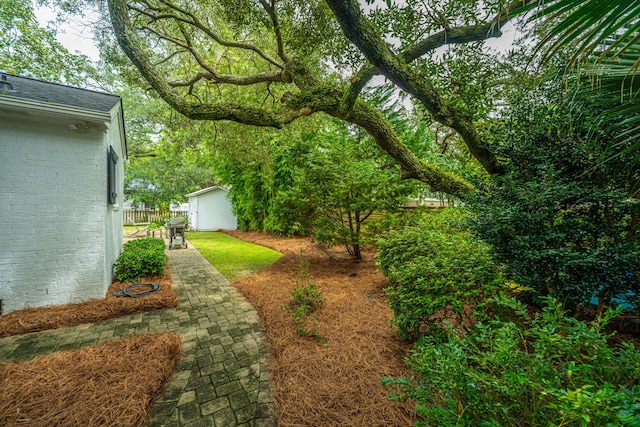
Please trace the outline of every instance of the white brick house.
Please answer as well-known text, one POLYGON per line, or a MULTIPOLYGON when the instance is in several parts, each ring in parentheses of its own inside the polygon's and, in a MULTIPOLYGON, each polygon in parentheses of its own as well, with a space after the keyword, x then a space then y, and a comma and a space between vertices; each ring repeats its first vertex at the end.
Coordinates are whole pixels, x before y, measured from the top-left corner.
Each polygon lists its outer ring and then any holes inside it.
POLYGON ((24 308, 103 298, 113 276, 112 266, 122 249, 123 163, 127 158, 121 97, 7 74, 0 74, 0 282, 0 297, 4 313, 24 308))

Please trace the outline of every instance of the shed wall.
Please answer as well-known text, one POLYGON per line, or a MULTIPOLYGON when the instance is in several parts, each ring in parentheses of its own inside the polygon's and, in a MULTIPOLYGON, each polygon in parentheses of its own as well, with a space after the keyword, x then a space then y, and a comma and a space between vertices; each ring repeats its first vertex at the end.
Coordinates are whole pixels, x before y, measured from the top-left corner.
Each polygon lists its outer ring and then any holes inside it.
POLYGON ((192 206, 195 206, 196 212, 196 223, 191 225, 194 229, 202 231, 209 231, 221 229, 233 230, 237 228, 237 218, 233 212, 232 205, 228 198, 228 192, 221 189, 217 189, 212 191, 201 194, 190 199, 190 211, 192 206), (191 199, 198 199, 195 202, 191 199))

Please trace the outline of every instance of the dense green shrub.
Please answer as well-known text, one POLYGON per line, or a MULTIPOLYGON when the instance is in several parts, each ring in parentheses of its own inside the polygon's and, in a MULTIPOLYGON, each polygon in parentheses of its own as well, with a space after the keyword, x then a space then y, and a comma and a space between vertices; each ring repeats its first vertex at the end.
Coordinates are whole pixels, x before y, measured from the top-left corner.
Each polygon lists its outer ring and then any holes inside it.
POLYGON ((637 231, 640 225, 640 201, 637 197, 640 168, 629 161, 625 167, 619 163, 626 161, 624 155, 614 161, 604 157, 604 149, 610 138, 603 132, 593 132, 597 125, 591 121, 592 106, 574 97, 569 101, 551 90, 535 93, 523 99, 508 113, 507 118, 492 134, 496 139, 494 146, 507 161, 507 173, 492 177, 491 184, 466 201, 475 215, 471 224, 478 236, 492 246, 497 260, 507 265, 514 281, 521 285, 533 288, 539 296, 552 295, 564 302, 569 309, 588 303, 597 296, 601 304, 609 304, 621 295, 640 303, 640 247, 637 231))
POLYGON ((131 240, 124 245, 122 252, 114 264, 116 279, 120 281, 135 281, 142 277, 162 274, 166 263, 165 244, 163 240, 158 238, 142 238, 144 239, 131 240))
POLYGON ((587 304, 596 297, 606 305, 617 296, 626 296, 630 302, 640 290, 640 246, 634 237, 639 206, 637 201, 626 200, 627 194, 611 189, 598 189, 579 181, 572 182, 562 178, 558 172, 548 171, 546 175, 525 179, 520 172, 514 181, 515 173, 495 179, 495 187, 483 194, 476 196, 472 206, 477 213, 472 224, 480 237, 492 245, 496 258, 508 266, 514 280, 521 285, 535 289, 538 295, 555 295, 571 308, 587 304))
POLYGON ((503 283, 501 272, 491 258, 487 247, 453 226, 448 224, 446 220, 458 215, 454 209, 444 213, 427 215, 417 225, 390 232, 379 240, 379 263, 390 284, 386 291, 389 303, 394 313, 393 321, 398 328, 399 335, 406 339, 417 339, 422 331, 437 332, 440 328, 433 315, 445 308, 459 316, 459 322, 461 326, 468 323, 464 316, 483 302, 486 297, 492 295, 503 283))
POLYGON ((525 308, 514 301, 505 300, 519 314, 513 318, 518 322, 495 320, 476 324, 472 333, 462 336, 451 331, 445 341, 426 335, 418 342, 408 362, 415 373, 415 377, 385 378, 384 382, 394 390, 393 399, 402 400, 408 397, 416 401, 418 413, 424 417, 420 426, 640 426, 640 354, 630 342, 614 347, 608 345, 609 336, 603 330, 615 313, 610 311, 592 323, 585 323, 566 316, 557 300, 547 298, 544 310, 532 318, 527 315, 525 308))

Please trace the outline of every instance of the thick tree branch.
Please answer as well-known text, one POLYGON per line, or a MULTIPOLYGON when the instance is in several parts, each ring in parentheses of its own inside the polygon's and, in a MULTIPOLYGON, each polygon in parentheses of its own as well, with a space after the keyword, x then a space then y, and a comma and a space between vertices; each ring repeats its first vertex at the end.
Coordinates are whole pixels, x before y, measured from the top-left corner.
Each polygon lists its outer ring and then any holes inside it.
MULTIPOLYGON (((491 38, 496 38, 502 35, 501 28, 516 16, 510 13, 516 9, 535 0, 516 0, 494 16, 490 21, 482 25, 454 27, 432 34, 405 49, 398 54, 398 59, 404 62, 409 63, 440 47, 447 45, 462 44, 487 40, 491 38)), ((367 62, 354 77, 346 93, 343 101, 346 108, 353 106, 360 93, 372 78, 381 73, 376 67, 367 62)))
POLYGON ((187 102, 171 90, 171 86, 153 65, 143 49, 138 37, 132 27, 128 14, 126 0, 109 0, 108 3, 112 24, 118 43, 128 57, 163 100, 183 115, 191 119, 210 120, 231 120, 241 123, 259 126, 269 126, 279 128, 301 116, 298 111, 276 111, 253 107, 243 106, 231 103, 204 104, 187 102))
MULTIPOLYGON (((492 37, 499 37, 502 33, 490 24, 486 24, 482 26, 472 26, 453 28, 441 31, 426 38, 412 46, 404 50, 398 54, 398 59, 406 63, 409 63, 431 51, 445 45, 459 44, 485 40, 492 37)), ((381 74, 380 70, 372 64, 366 63, 358 72, 354 77, 345 96, 344 104, 347 108, 353 105, 363 89, 374 76, 381 74)))
POLYGON ((427 109, 437 121, 456 130, 461 136, 467 145, 470 151, 489 173, 500 173, 503 169, 497 158, 487 147, 480 137, 471 119, 461 112, 449 105, 444 101, 435 87, 425 78, 413 70, 403 61, 391 51, 387 45, 380 37, 373 26, 362 14, 357 0, 326 0, 336 16, 346 36, 354 43, 370 62, 401 89, 417 98, 427 109))
POLYGON ((456 175, 448 172, 437 166, 428 164, 421 160, 399 139, 390 125, 378 111, 363 101, 358 101, 352 110, 342 110, 340 102, 341 92, 337 89, 318 86, 305 92, 297 97, 285 100, 292 109, 303 108, 309 109, 309 114, 320 111, 364 128, 374 139, 377 144, 399 164, 405 172, 405 176, 417 179, 429 185, 433 191, 440 191, 463 198, 474 190, 471 185, 456 175))
POLYGON ((502 34, 501 30, 504 25, 517 16, 510 13, 524 5, 531 3, 536 0, 515 0, 494 16, 492 20, 482 25, 476 26, 470 26, 454 27, 434 34, 416 43, 399 54, 400 59, 407 63, 412 61, 439 47, 446 45, 468 43, 486 40, 493 38, 500 37, 502 34))
POLYGON ((261 83, 282 82, 281 73, 275 71, 247 76, 237 76, 225 74, 219 74, 206 71, 198 73, 188 80, 183 81, 167 82, 172 87, 185 87, 194 85, 197 82, 201 80, 207 80, 217 84, 224 83, 239 86, 253 85, 254 84, 261 83))
POLYGON ((289 58, 287 56, 284 51, 284 43, 283 43, 281 30, 277 16, 275 6, 275 1, 273 0, 269 3, 265 0, 260 0, 261 4, 267 13, 270 17, 274 28, 274 33, 276 37, 277 47, 278 51, 278 55, 285 63, 289 62, 289 58))
POLYGON ((196 83, 201 80, 209 80, 213 77, 210 73, 206 72, 200 72, 195 75, 191 78, 187 80, 183 81, 167 82, 172 87, 183 87, 192 86, 196 83))
POLYGON ((282 82, 282 71, 280 70, 270 71, 252 75, 244 76, 237 76, 229 74, 219 74, 216 70, 219 59, 216 60, 213 65, 210 66, 202 55, 193 47, 192 43, 188 41, 188 46, 185 46, 196 60, 200 66, 206 70, 208 74, 208 79, 218 84, 223 83, 241 86, 252 85, 257 83, 274 82, 282 82))
POLYGON ((407 147, 401 142, 384 118, 374 108, 359 100, 352 110, 342 117, 346 120, 362 127, 373 136, 377 144, 399 163, 404 171, 412 177, 426 183, 430 186, 431 191, 442 192, 460 197, 473 192, 474 188, 468 183, 455 174, 446 171, 437 166, 428 164, 420 159, 407 147))

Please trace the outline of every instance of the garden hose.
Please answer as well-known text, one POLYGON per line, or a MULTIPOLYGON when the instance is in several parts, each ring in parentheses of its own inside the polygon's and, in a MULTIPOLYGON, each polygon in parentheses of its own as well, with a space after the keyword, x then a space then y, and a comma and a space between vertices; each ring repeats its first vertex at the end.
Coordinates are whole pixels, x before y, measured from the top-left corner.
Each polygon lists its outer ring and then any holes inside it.
POLYGON ((113 295, 117 297, 129 297, 136 298, 148 295, 158 291, 162 288, 159 284, 137 284, 133 281, 132 284, 118 291, 113 292, 113 295), (149 287, 150 289, 146 291, 138 293, 134 293, 132 294, 128 291, 138 287, 149 287))

